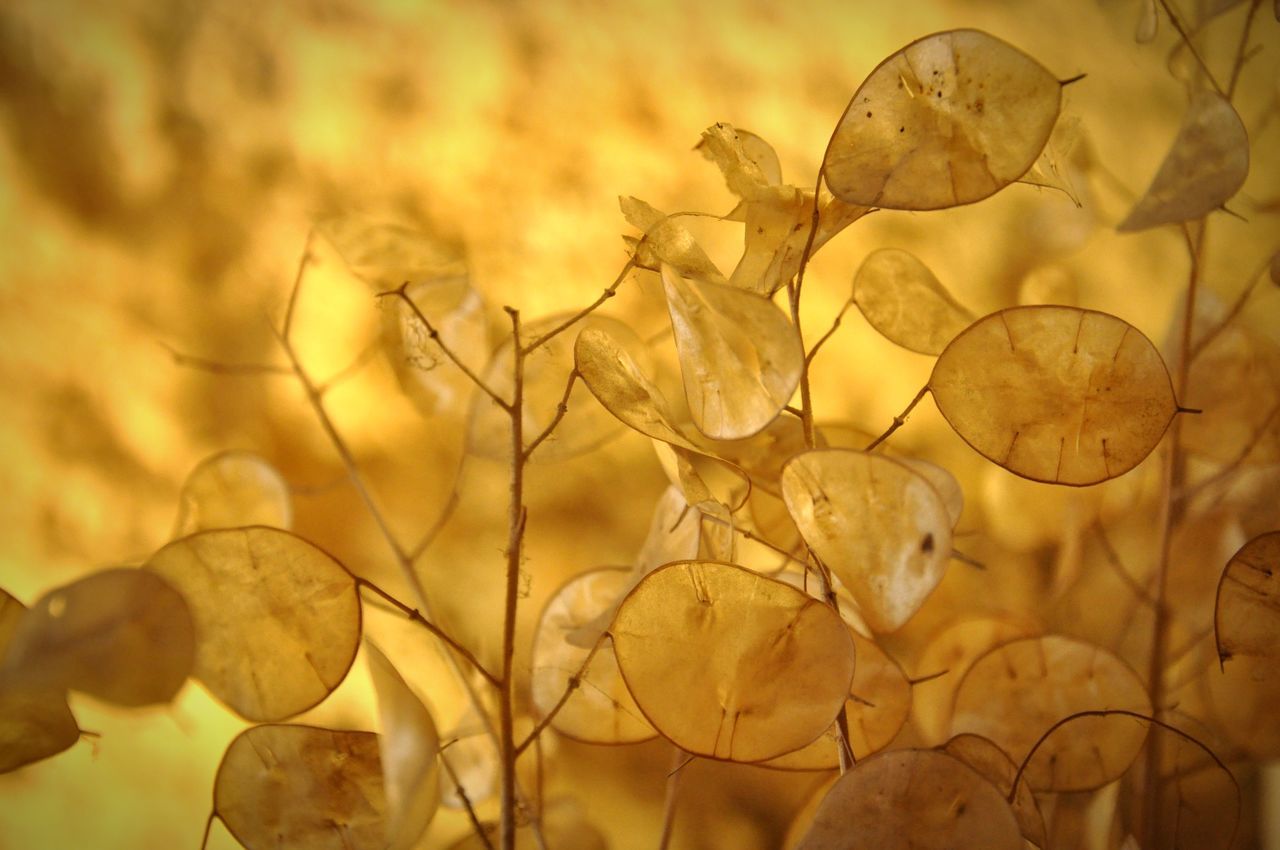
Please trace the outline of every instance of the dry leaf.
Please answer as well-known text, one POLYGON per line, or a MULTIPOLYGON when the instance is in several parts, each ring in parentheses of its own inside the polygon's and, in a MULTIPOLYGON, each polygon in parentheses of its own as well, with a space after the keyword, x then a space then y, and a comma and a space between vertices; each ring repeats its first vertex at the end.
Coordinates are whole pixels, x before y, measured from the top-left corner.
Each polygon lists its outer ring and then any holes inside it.
POLYGON ((995 37, 976 30, 954 30, 921 38, 884 60, 859 87, 843 115, 828 146, 822 169, 833 194, 851 204, 893 209, 930 210, 977 202, 1020 178, 1032 166, 1047 141, 1059 111, 1062 84, 1032 58, 995 37))
MULTIPOLYGON (((902 728, 911 712, 912 686, 896 662, 871 640, 849 629, 855 647, 856 663, 850 698, 845 705, 850 747, 855 758, 860 760, 883 749, 890 744, 902 728)), ((765 762, 761 766, 794 770, 831 770, 839 767, 838 725, 834 723, 821 737, 802 749, 765 762)))
MULTIPOLYGON (((1016 776, 1018 766, 1009 755, 988 739, 978 735, 962 734, 951 738, 941 749, 971 767, 990 782, 1007 798, 1016 776)), ((1011 804, 1021 832, 1025 839, 1040 848, 1048 848, 1044 818, 1028 785, 1020 782, 1011 804)))
MULTIPOLYGON (((571 334, 563 333, 531 352, 526 359, 523 386, 523 429, 527 445, 553 421, 564 398, 566 384, 575 368, 575 348, 571 334)), ((614 418, 579 394, 570 396, 565 415, 553 434, 539 446, 532 459, 538 462, 553 462, 577 456, 599 447, 622 432, 614 418)), ((468 451, 496 460, 508 460, 511 453, 511 423, 509 415, 486 394, 477 392, 474 396, 468 435, 468 451)), ((631 362, 647 365, 649 357, 645 344, 627 324, 607 316, 594 314, 579 322, 580 333, 605 333, 631 362)), ((494 355, 483 375, 484 382, 499 396, 510 402, 514 395, 511 339, 507 339, 494 355)), ((565 313, 538 320, 521 327, 522 342, 526 343, 561 325, 571 314, 565 313)))
POLYGON ((796 330, 777 306, 758 294, 713 283, 685 280, 678 270, 664 263, 662 276, 686 394, 695 427, 711 439, 741 439, 759 432, 777 417, 798 386, 804 356, 796 330))
POLYGON ((603 407, 629 427, 655 440, 699 452, 698 447, 688 439, 676 424, 661 390, 645 375, 630 352, 607 332, 601 329, 587 328, 579 333, 574 349, 576 367, 584 382, 603 407))
MULTIPOLYGON (((633 586, 635 572, 622 569, 598 569, 576 576, 555 593, 544 610, 534 638, 531 689, 534 705, 545 717, 569 689, 572 678, 579 675, 583 662, 607 627, 623 595, 633 586)), ((601 644, 579 684, 551 722, 556 731, 586 743, 607 744, 629 743, 651 739, 657 735, 638 708, 621 677, 611 642, 601 644)))
POLYGON ((387 805, 379 756, 378 736, 370 732, 339 731, 299 725, 266 725, 249 728, 232 740, 217 771, 214 792, 214 811, 238 842, 248 848, 288 848, 292 850, 386 850, 387 805))
MULTIPOLYGON (((75 744, 81 734, 78 725, 68 706, 64 689, 32 688, 29 683, 18 681, 0 672, 0 775, 57 754, 75 744)), ((26 612, 26 607, 5 591, 0 589, 0 665, 9 653, 11 636, 15 633, 26 612)))
POLYGON ((782 490, 789 512, 807 543, 850 592, 867 624, 874 632, 892 632, 907 622, 941 580, 951 554, 951 519, 943 500, 928 481, 897 461, 880 455, 844 449, 809 450, 789 461, 782 473, 782 490))
POLYGON ((33 690, 78 690, 127 708, 169 702, 192 672, 195 650, 195 636, 191 611, 180 593, 161 577, 129 567, 100 571, 44 594, 21 619, 9 642, 3 673, 33 690))
MULTIPOLYGON (((956 693, 952 733, 972 733, 986 737, 1014 759, 1022 759, 1054 723, 1080 711, 1119 709, 1149 715, 1151 706, 1143 683, 1129 666, 1105 649, 1074 638, 1054 635, 1008 642, 982 657, 967 671, 956 693)), ((1072 735, 1054 735, 1041 746, 1026 770, 1025 779, 1034 791, 1078 791, 1095 789, 1119 777, 1134 760, 1147 736, 1145 727, 1113 718, 1081 718, 1072 735)))
POLYGON ((1012 620, 993 617, 974 617, 951 624, 933 636, 925 646, 916 669, 919 677, 933 677, 916 685, 913 690, 913 718, 923 740, 930 745, 940 745, 947 739, 954 705, 954 695, 965 675, 975 661, 997 646, 1010 640, 1030 636, 1028 627, 1012 620))
POLYGON ((798 850, 1022 850, 1022 838, 1013 810, 993 784, 963 762, 946 753, 930 750, 895 750, 859 762, 834 784, 817 810, 812 826, 801 842, 798 850))
POLYGON ((1147 191, 1117 228, 1123 232, 1137 231, 1164 224, 1195 220, 1223 206, 1243 185, 1249 169, 1249 145, 1247 132, 1239 116, 1227 100, 1215 92, 1203 91, 1193 97, 1179 132, 1147 191))
POLYGON ((198 636, 194 674, 213 694, 246 719, 273 721, 291 716, 318 704, 342 681, 354 660, 361 633, 361 609, 355 580, 341 564, 313 545, 288 532, 264 527, 206 531, 177 540, 158 551, 146 565, 176 587, 187 598, 198 636))
POLYGON ((702 249, 689 231, 672 218, 643 201, 633 197, 620 198, 620 206, 627 221, 645 235, 636 245, 636 262, 640 267, 655 271, 664 263, 671 265, 685 275, 695 279, 724 284, 726 280, 702 249))
POLYGON ((440 748, 440 740, 432 715, 405 682, 386 656, 370 642, 366 641, 370 671, 377 696, 380 734, 378 740, 387 807, 387 850, 407 850, 414 846, 433 818, 440 802, 439 766, 436 758, 440 748))
POLYGON ((1243 654, 1280 661, 1280 531, 1273 531, 1254 538, 1238 550, 1224 569, 1218 586, 1215 607, 1215 632, 1218 655, 1222 662, 1243 654))
POLYGON ((1078 486, 1098 483, 1123 474, 1145 459, 1162 437, 1177 409, 1168 372, 1157 350, 1140 331, 1112 315, 1059 305, 1008 308, 978 320, 949 344, 936 363, 928 385, 941 412, 962 439, 981 454, 1014 474, 1037 481, 1078 486))
POLYGON ((711 758, 747 762, 762 761, 806 746, 831 725, 848 695, 854 671, 854 649, 846 627, 831 609, 792 587, 729 564, 697 561, 671 564, 650 574, 625 599, 610 630, 620 670, 639 708, 658 731, 686 752, 711 758))
POLYGON ((178 537, 204 530, 252 525, 265 525, 288 529, 292 526, 293 506, 288 484, 276 468, 263 458, 251 452, 239 451, 225 451, 206 458, 195 467, 184 482, 179 498, 179 510, 173 536, 178 537))
POLYGON ((938 355, 951 340, 973 321, 973 315, 955 300, 923 263, 907 251, 888 248, 875 251, 866 258, 853 279, 853 301, 873 328, 894 343, 915 352, 931 355, 938 355))

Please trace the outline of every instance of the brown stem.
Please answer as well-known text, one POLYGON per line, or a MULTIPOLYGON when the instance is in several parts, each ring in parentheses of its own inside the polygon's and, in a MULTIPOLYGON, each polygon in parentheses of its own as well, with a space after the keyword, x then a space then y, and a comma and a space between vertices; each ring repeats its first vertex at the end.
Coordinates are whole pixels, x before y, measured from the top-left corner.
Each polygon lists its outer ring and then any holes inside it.
POLYGON ((1261 0, 1252 0, 1241 34, 1230 74, 1226 95, 1228 100, 1232 99, 1246 58, 1246 48, 1256 14, 1261 5, 1261 0))
POLYGON ((550 330, 535 338, 522 349, 517 348, 522 356, 529 354, 588 316, 616 294, 617 290, 625 279, 626 274, 636 265, 636 259, 634 254, 628 260, 611 285, 605 289, 594 302, 550 330))
POLYGON ((664 798, 662 826, 657 850, 667 850, 674 831, 674 827, 678 793, 680 781, 683 774, 683 767, 687 764, 686 755, 681 749, 673 746, 672 770, 668 773, 664 798))
POLYGON ((267 375, 290 376, 293 372, 287 367, 270 364, 261 364, 245 363, 241 364, 225 363, 183 353, 161 341, 157 343, 168 352, 176 365, 196 369, 215 374, 238 376, 260 376, 267 375))
MULTIPOLYGON (((1154 590, 1154 618, 1151 655, 1147 678, 1153 712, 1159 714, 1164 700, 1169 611, 1166 603, 1168 574, 1172 553, 1173 530, 1181 517, 1183 507, 1174 501, 1173 494, 1182 491, 1186 467, 1181 451, 1181 436, 1183 417, 1177 416, 1171 425, 1161 504, 1161 543, 1154 590)), ((1205 222, 1201 220, 1198 232, 1194 237, 1184 228, 1190 260, 1189 278, 1181 332, 1176 389, 1178 398, 1187 399, 1192 329, 1195 310, 1201 259, 1205 235, 1205 222)), ((1143 801, 1144 846, 1155 847, 1158 837, 1158 818, 1162 782, 1159 773, 1162 745, 1161 735, 1157 733, 1149 736, 1146 752, 1146 786, 1143 801)))
POLYGON ((572 695, 580 686, 590 664, 605 640, 608 636, 608 632, 603 632, 587 654, 577 672, 569 679, 565 689, 554 706, 538 722, 530 732, 515 749, 515 756, 520 756, 531 745, 538 740, 543 731, 550 726, 554 719, 568 701, 572 695))
POLYGON ((840 327, 843 317, 848 310, 855 302, 851 297, 843 305, 835 317, 831 326, 825 334, 815 343, 806 356, 806 364, 810 364, 824 344, 833 336, 840 327))
POLYGON ((524 365, 528 350, 521 344, 519 310, 506 306, 511 322, 513 362, 513 398, 507 409, 511 419, 511 445, 512 459, 510 485, 509 520, 503 625, 501 679, 499 710, 500 753, 502 758, 500 804, 500 850, 514 850, 516 835, 516 751, 514 739, 514 658, 523 538, 527 516, 524 500, 524 481, 525 459, 523 424, 524 400, 524 365))
POLYGON ((406 294, 409 283, 405 282, 395 290, 379 293, 376 297, 398 297, 408 305, 416 317, 423 325, 429 337, 441 350, 452 363, 459 368, 470 381, 504 410, 510 412, 511 405, 484 382, 442 339, 439 332, 411 298, 406 294))
POLYGON ((463 476, 468 456, 465 446, 460 457, 449 494, 436 519, 430 527, 409 552, 410 559, 413 563, 417 562, 434 541, 451 518, 460 501, 463 476))
POLYGON ((1207 331, 1191 346, 1189 358, 1193 363, 1198 357, 1230 324, 1241 313, 1247 302, 1259 283, 1263 280, 1271 261, 1271 256, 1268 256, 1254 269, 1248 279, 1248 283, 1220 321, 1207 331))
POLYGON ((494 850, 488 832, 478 818, 473 805, 464 787, 449 762, 445 753, 441 750, 439 757, 441 765, 448 775, 465 810, 476 834, 488 850, 494 850))
POLYGON ((887 439, 903 425, 911 412, 929 390, 927 383, 916 395, 902 413, 894 417, 892 425, 883 433, 867 446, 864 451, 868 452, 872 451, 887 439))
POLYGON ((1180 17, 1172 8, 1168 0, 1157 0, 1165 12, 1172 25, 1188 48, 1213 88, 1220 95, 1226 99, 1230 99, 1219 84, 1181 21, 1180 17))
POLYGON ((568 402, 575 384, 580 376, 576 369, 570 373, 561 399, 557 406, 555 415, 548 424, 523 451, 523 459, 527 461, 533 453, 554 431, 568 412, 568 402))
POLYGON ((206 821, 200 846, 201 850, 205 850, 207 846, 211 833, 212 823, 219 817, 216 811, 211 811, 206 821))
POLYGON ((450 646, 455 652, 463 658, 484 678, 496 687, 501 684, 497 677, 487 670, 473 653, 442 629, 423 616, 419 610, 406 604, 366 578, 356 577, 357 585, 374 593, 404 615, 412 622, 422 627, 450 646))
POLYGON ((290 338, 295 311, 306 269, 312 259, 311 248, 315 231, 313 227, 308 233, 291 288, 283 322, 282 339, 287 342, 290 338))

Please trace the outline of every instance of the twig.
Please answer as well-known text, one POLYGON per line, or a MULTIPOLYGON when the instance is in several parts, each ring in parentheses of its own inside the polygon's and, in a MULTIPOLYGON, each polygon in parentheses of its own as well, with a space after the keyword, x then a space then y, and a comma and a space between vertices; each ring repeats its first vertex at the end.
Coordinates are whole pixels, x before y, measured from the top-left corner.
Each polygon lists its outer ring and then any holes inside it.
MULTIPOLYGON (((588 316, 607 301, 616 295, 617 290, 625 279, 628 272, 636 266, 636 257, 634 252, 610 286, 606 288, 596 300, 592 303, 550 330, 535 338, 523 348, 517 346, 517 350, 523 356, 532 352, 588 316)), ((637 244, 637 250, 646 237, 637 244)))
POLYGON ((812 363, 817 354, 822 347, 836 332, 840 327, 843 317, 849 308, 855 303, 851 296, 844 304, 835 317, 831 326, 825 334, 815 343, 806 356, 805 360, 806 364, 812 363))
POLYGON ((454 476, 450 492, 435 521, 408 553, 411 562, 416 563, 435 540, 451 518, 460 502, 463 476, 467 460, 470 455, 464 448, 460 456, 457 469, 454 476))
POLYGON ((474 654, 445 631, 424 617, 420 611, 399 600, 367 578, 357 577, 357 585, 372 592, 403 614, 411 621, 419 625, 450 646, 453 650, 470 663, 473 668, 495 687, 500 685, 498 678, 488 671, 474 654))
POLYGON ((1171 23, 1186 45, 1215 91, 1225 99, 1230 99, 1219 84, 1182 23, 1179 16, 1171 7, 1168 0, 1157 0, 1165 12, 1171 23))
POLYGON ((216 818, 220 819, 216 811, 211 811, 206 821, 200 846, 201 850, 205 850, 207 846, 211 833, 211 830, 213 822, 216 818))
POLYGON ((551 723, 573 694, 580 686, 589 666, 609 633, 603 631, 584 659, 577 673, 570 677, 565 690, 561 695, 556 703, 538 722, 534 727, 515 749, 515 753, 518 758, 541 734, 551 723))
POLYGON ((1280 402, 1276 402, 1239 454, 1229 463, 1220 470, 1192 487, 1185 488, 1174 496, 1174 500, 1185 510, 1188 503, 1202 492, 1228 478, 1235 473, 1248 457, 1268 431, 1272 423, 1280 413, 1280 402))
POLYGON ((452 782, 459 799, 462 803, 475 832, 488 850, 493 850, 493 846, 489 837, 488 832, 478 818, 473 805, 464 787, 450 763, 443 749, 439 754, 440 763, 452 782))
POLYGON ((976 569, 985 571, 987 568, 984 563, 960 551, 953 548, 950 554, 950 558, 970 566, 976 569))
POLYGON ((1261 0, 1252 0, 1244 24, 1229 79, 1226 96, 1228 100, 1232 99, 1244 64, 1246 60, 1246 48, 1256 14, 1261 4, 1261 0))
POLYGON ((300 258, 291 289, 286 309, 281 336, 284 341, 288 342, 291 334, 292 324, 301 287, 306 269, 312 259, 311 248, 315 232, 314 226, 308 233, 303 252, 300 258))
POLYGON ((501 765, 500 814, 500 843, 502 850, 514 850, 516 827, 516 752, 514 738, 514 683, 513 666, 523 538, 527 516, 524 500, 524 480, 525 464, 523 424, 524 404, 524 368, 527 351, 521 343, 521 325, 519 311, 511 307, 504 307, 511 321, 513 398, 506 408, 511 420, 511 470, 508 533, 502 640, 501 686, 499 690, 499 721, 501 765))
POLYGON ((368 345, 346 366, 325 380, 317 384, 317 390, 322 396, 339 383, 351 377, 367 365, 381 350, 381 346, 379 340, 375 340, 368 345))
POLYGON ((570 374, 561 399, 556 409, 556 413, 548 424, 528 446, 523 452, 523 457, 526 461, 533 453, 554 431, 568 412, 568 401, 576 382, 580 375, 575 368, 570 374))
POLYGON ((290 368, 269 364, 229 364, 180 352, 161 340, 157 343, 168 352, 176 365, 197 369, 216 374, 239 376, 256 376, 269 375, 290 376, 291 372, 290 368))
POLYGON ((442 339, 439 332, 407 293, 408 281, 394 290, 378 293, 377 298, 398 297, 407 304, 426 330, 429 338, 437 345, 450 361, 462 371, 467 378, 505 411, 510 412, 512 405, 499 395, 456 354, 442 339))
POLYGON ((916 395, 902 413, 894 417, 892 425, 882 434, 865 447, 864 451, 868 452, 872 451, 887 439, 905 423, 906 419, 915 407, 929 390, 927 383, 916 395))
POLYGON ((1101 521, 1095 521, 1093 527, 1103 548, 1105 559, 1122 581, 1137 597, 1148 605, 1154 607, 1157 603, 1147 590, 1132 575, 1124 566, 1122 561, 1112 544, 1101 521))
POLYGON ((1268 269, 1272 258, 1268 255, 1249 276, 1247 284, 1230 308, 1220 321, 1194 343, 1190 351, 1189 358, 1193 363, 1198 357, 1229 325, 1240 314, 1248 300, 1268 269))
POLYGON ((803 559, 796 557, 793 553, 746 529, 732 524, 720 517, 704 513, 702 519, 728 527, 737 534, 747 540, 766 547, 779 554, 791 562, 802 565, 806 563, 803 559))
POLYGON ((667 850, 674 830, 674 826, 678 791, 683 768, 688 762, 684 758, 687 754, 677 747, 672 746, 673 756, 672 769, 667 776, 664 798, 662 826, 657 850, 667 850))

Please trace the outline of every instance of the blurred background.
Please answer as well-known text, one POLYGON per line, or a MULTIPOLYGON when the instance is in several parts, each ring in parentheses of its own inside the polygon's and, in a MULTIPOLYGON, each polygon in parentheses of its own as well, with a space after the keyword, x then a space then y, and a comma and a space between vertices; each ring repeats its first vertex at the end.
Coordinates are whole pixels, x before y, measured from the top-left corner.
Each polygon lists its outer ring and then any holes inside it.
MULTIPOLYGON (((120 0, 7 0, 0 9, 0 586, 29 605, 46 590, 101 566, 140 563, 172 535, 182 479, 204 456, 226 449, 254 450, 279 468, 294 490, 297 531, 403 595, 386 549, 294 382, 284 377, 214 374, 174 362, 173 350, 224 364, 285 364, 273 336, 314 222, 348 212, 420 228, 462 249, 498 340, 506 303, 533 319, 587 304, 626 260, 617 196, 636 195, 663 209, 726 212, 734 205, 717 169, 693 150, 703 129, 720 120, 758 133, 777 148, 786 181, 810 187, 829 136, 857 85, 880 60, 918 36, 959 26, 985 29, 1030 53, 1060 78, 1089 75, 1065 91, 1063 117, 1073 128, 1062 163, 1080 207, 1065 192, 1017 184, 980 205, 933 214, 877 213, 844 233, 815 260, 807 285, 806 326, 816 335, 847 297, 853 271, 868 252, 888 245, 912 250, 975 314, 1027 300, 1064 301, 1117 314, 1159 342, 1176 312, 1187 274, 1186 250, 1175 227, 1121 237, 1113 228, 1148 184, 1181 121, 1188 61, 1167 21, 1149 44, 1134 41, 1143 2, 754 2, 445 2, 441 0, 120 0)), ((73 704, 82 727, 102 734, 52 759, 0 778, 0 849, 197 847, 220 753, 243 724, 191 683, 171 708, 123 713, 77 696, 73 704)), ((320 378, 361 363, 327 398, 332 414, 404 538, 424 531, 445 504, 464 440, 464 409, 423 416, 401 393, 385 357, 364 358, 382 320, 369 290, 318 242, 298 307, 296 334, 307 367, 320 378)), ((977 462, 926 403, 902 433, 903 444, 955 469, 966 489, 968 528, 999 556, 980 580, 964 573, 940 600, 975 597, 1013 611, 1051 590, 1067 536, 1111 498, 1118 516, 1154 488, 1154 463, 1085 493, 1042 490, 977 462)), ((534 468, 522 635, 528 638, 542 604, 565 578, 593 566, 631 563, 666 480, 645 440, 631 433, 584 457, 534 468)), ((1253 138, 1254 170, 1232 209, 1250 221, 1215 215, 1203 277, 1210 296, 1230 302, 1275 248, 1278 30, 1266 3, 1236 101, 1253 138)), ((494 657, 505 523, 505 467, 480 458, 468 464, 458 512, 423 564, 440 616, 469 644, 494 657)), ((821 777, 699 763, 689 766, 677 843, 687 847, 773 847, 821 777)), ((653 847, 670 755, 662 743, 603 750, 561 741, 551 787, 578 803, 615 848, 653 847)), ((891 347, 851 314, 813 375, 818 416, 881 431, 927 379, 933 360, 891 347)), ((381 612, 370 612, 370 632, 391 650, 446 729, 465 721, 462 698, 422 639, 381 612)), ((304 720, 370 729, 371 698, 362 659, 336 695, 304 720)), ((1226 76, 1248 3, 1215 17, 1199 37, 1216 73, 1226 76)), ((652 288, 626 284, 611 311, 647 333, 662 328, 662 305, 652 288)), ((714 259, 730 271, 742 238, 733 225, 697 225, 714 259)), ((422 846, 445 847, 469 829, 461 815, 441 813, 422 846)), ((1249 320, 1276 334, 1277 300, 1266 293, 1249 320)), ((210 847, 235 846, 216 825, 210 847)))

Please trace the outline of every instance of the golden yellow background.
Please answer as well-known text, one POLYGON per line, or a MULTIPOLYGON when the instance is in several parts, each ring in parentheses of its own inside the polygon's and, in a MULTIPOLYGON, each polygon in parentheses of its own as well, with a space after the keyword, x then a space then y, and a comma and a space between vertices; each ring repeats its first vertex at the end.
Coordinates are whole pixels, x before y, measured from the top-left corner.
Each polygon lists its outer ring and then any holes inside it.
MULTIPOLYGON (((625 258, 617 196, 634 194, 664 209, 725 212, 733 205, 717 170, 692 149, 704 127, 721 120, 755 131, 776 145, 787 181, 810 186, 828 137, 856 86, 881 58, 924 33, 961 26, 982 28, 1024 49, 1061 78, 1089 74, 1067 90, 1064 113, 1079 118, 1094 152, 1119 185, 1093 187, 1081 212, 1055 192, 1017 185, 979 206, 934 214, 877 213, 828 247, 812 267, 805 315, 812 335, 846 298, 853 269, 868 251, 888 244, 913 250, 978 314, 1015 302, 1026 274, 1049 266, 1075 284, 1081 305, 1116 313, 1160 341, 1186 281, 1185 253, 1174 229, 1120 237, 1112 228, 1148 182, 1179 124, 1183 93, 1164 65, 1177 36, 1165 25, 1153 45, 1134 44, 1139 2, 603 2, 409 2, 405 0, 123 0, 8 0, 0 10, 0 586, 25 602, 98 566, 141 562, 170 536, 182 477, 204 456, 225 448, 252 449, 272 460, 297 489, 298 531, 402 592, 380 541, 295 385, 287 379, 212 375, 176 365, 166 347, 228 363, 284 363, 271 337, 313 221, 349 210, 429 228, 467 246, 474 282, 492 309, 512 303, 530 318, 585 304, 612 280, 625 258)), ((0 849, 197 847, 221 750, 242 725, 192 683, 172 708, 123 713, 74 697, 81 727, 101 734, 48 761, 0 778, 0 849)), ((663 475, 632 434, 596 455, 533 473, 525 633, 562 577, 597 564, 628 563, 643 536, 663 475)), ((458 418, 423 419, 399 394, 387 365, 378 358, 329 397, 333 413, 405 538, 426 527, 443 503, 462 437, 458 418)), ((506 511, 503 468, 480 461, 471 466, 459 515, 427 561, 426 578, 461 637, 492 655, 506 511)), ((770 847, 816 780, 708 764, 690 766, 679 841, 686 847, 770 847)), ((668 759, 662 744, 603 751, 565 743, 556 788, 577 795, 616 848, 653 847, 668 759)), ((852 314, 814 374, 818 415, 885 425, 925 380, 932 361, 889 347, 852 314)), ((321 251, 300 303, 298 342, 317 376, 337 372, 363 349, 379 321, 368 291, 321 251)), ((1274 243, 1257 235, 1272 218, 1245 209, 1276 197, 1274 154, 1256 161, 1240 207, 1261 226, 1216 217, 1207 287, 1230 297, 1274 243)), ((410 677, 448 728, 462 708, 421 639, 378 612, 369 628, 400 653, 410 677)), ((1251 127, 1276 99, 1277 27, 1265 6, 1258 32, 1269 48, 1247 67, 1239 101, 1251 127)), ((337 696, 307 719, 368 727, 372 718, 362 661, 337 696)), ((1027 548, 1053 542, 1063 498, 1007 532, 1027 548)), ((959 452, 931 407, 913 418, 917 442, 959 452)), ((461 816, 442 813, 422 846, 437 847, 468 830, 461 816)), ((736 233, 708 226, 705 238, 722 268, 732 268, 736 233)), ((652 316, 652 302, 625 287, 614 315, 652 316)), ((1241 20, 1239 10, 1206 37, 1227 56, 1241 20)), ((1273 120, 1254 151, 1278 149, 1273 120)), ((234 846, 216 825, 210 847, 234 846)), ((1028 593, 1026 582, 1013 581, 1001 593, 1028 593)))

